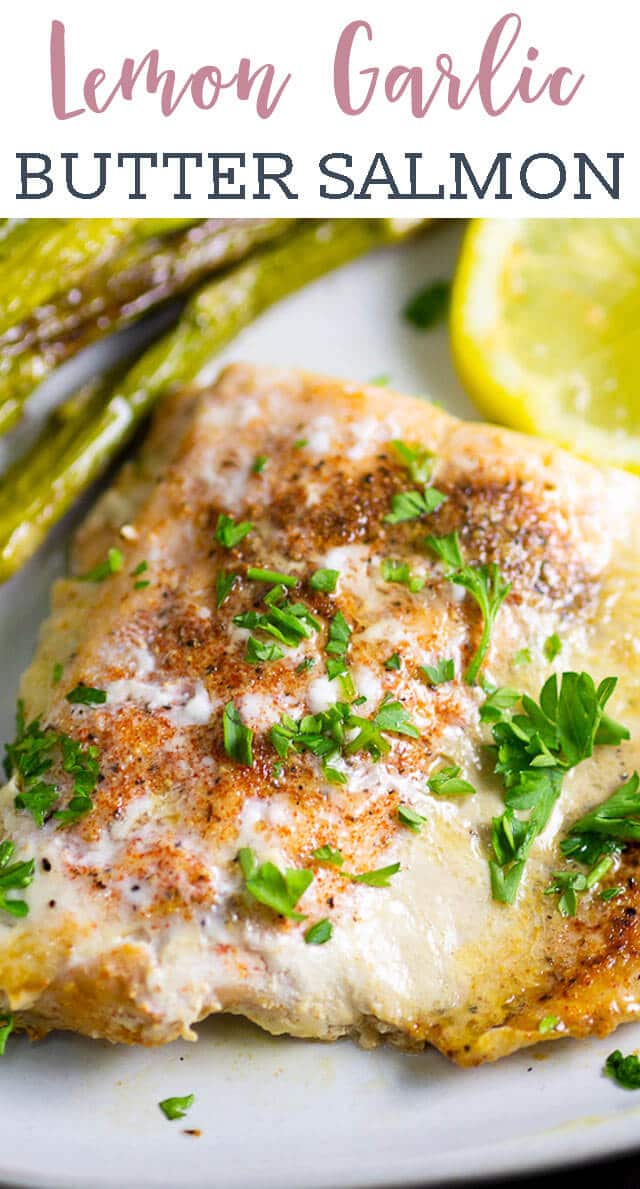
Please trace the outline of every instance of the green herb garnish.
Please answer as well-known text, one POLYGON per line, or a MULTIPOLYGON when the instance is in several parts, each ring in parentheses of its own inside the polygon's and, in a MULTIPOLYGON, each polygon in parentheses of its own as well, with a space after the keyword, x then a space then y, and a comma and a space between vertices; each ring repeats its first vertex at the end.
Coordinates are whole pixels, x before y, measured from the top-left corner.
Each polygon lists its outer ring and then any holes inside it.
POLYGON ((445 495, 434 487, 425 487, 423 492, 413 490, 396 493, 391 497, 390 506, 390 511, 384 518, 385 522, 391 524, 397 524, 417 519, 430 514, 437 510, 446 499, 445 495))
POLYGON ((419 833, 424 822, 428 819, 407 805, 398 805, 397 815, 400 822, 414 833, 419 833))
POLYGON ((252 729, 244 725, 235 704, 231 701, 226 704, 223 714, 223 731, 224 747, 227 755, 241 765, 250 767, 253 765, 252 746, 253 733, 252 729))
POLYGON ((331 680, 347 673, 347 657, 351 635, 351 629, 342 613, 339 610, 330 622, 326 650, 329 655, 327 663, 327 674, 331 680))
POLYGON ((541 1019, 538 1025, 538 1032, 542 1035, 546 1034, 552 1031, 556 1030, 561 1021, 556 1015, 547 1015, 541 1019))
POLYGON ((247 578, 252 581, 262 582, 272 584, 277 584, 285 587, 292 588, 296 586, 298 581, 295 577, 273 570, 250 567, 247 571, 247 578))
POLYGON ((14 1016, 10 1013, 0 1013, 0 1057, 4 1056, 7 1041, 14 1029, 14 1016))
POLYGON ((425 665, 419 666, 420 671, 428 681, 430 685, 434 686, 448 682, 454 679, 455 673, 455 665, 453 659, 442 659, 437 662, 435 666, 425 665))
POLYGON ((468 684, 474 684, 478 673, 488 650, 491 633, 499 610, 511 588, 511 584, 505 581, 496 563, 486 564, 464 565, 456 532, 444 537, 438 538, 431 536, 427 538, 426 544, 449 568, 445 576, 447 580, 468 590, 480 609, 483 621, 483 629, 478 647, 466 671, 465 680, 468 684))
POLYGON ((106 560, 98 564, 83 575, 79 576, 78 581, 83 581, 97 583, 102 582, 111 575, 120 571, 124 562, 124 558, 122 552, 116 548, 110 548, 108 552, 106 560))
POLYGON ((239 851, 238 858, 245 880, 246 891, 255 899, 280 915, 290 919, 300 921, 305 919, 305 915, 295 911, 297 904, 313 880, 313 872, 302 869, 288 869, 283 872, 270 861, 258 865, 254 852, 249 848, 244 847, 239 851))
POLYGON ((316 945, 322 945, 329 941, 332 935, 333 927, 330 919, 324 918, 315 923, 306 930, 304 934, 304 939, 307 944, 316 945))
POLYGON ((4 912, 15 918, 23 918, 28 915, 28 907, 25 901, 7 896, 9 892, 23 889, 29 886, 33 880, 35 868, 34 860, 10 862, 15 851, 15 844, 8 839, 0 843, 0 912, 4 912))
POLYGON ((8 778, 16 776, 19 787, 14 800, 16 808, 28 811, 41 828, 60 798, 58 785, 42 778, 50 772, 57 759, 65 773, 71 776, 73 783, 72 796, 66 809, 57 811, 54 815, 63 827, 93 809, 91 797, 99 779, 98 751, 94 746, 86 746, 64 734, 50 728, 42 730, 39 718, 26 725, 23 703, 18 702, 15 741, 6 745, 5 770, 8 778))
POLYGON ((397 651, 387 658, 384 662, 384 668, 389 671, 399 671, 401 668, 401 659, 397 651))
POLYGON ((554 633, 549 636, 545 642, 544 649, 545 655, 548 661, 551 662, 558 656, 562 649, 562 643, 560 638, 557 633, 554 633))
POLYGON ((626 1089, 633 1090, 640 1089, 640 1059, 634 1053, 625 1057, 620 1050, 616 1050, 607 1057, 604 1068, 605 1074, 611 1078, 620 1086, 626 1089))
POLYGON ((93 705, 105 704, 107 700, 107 695, 106 691, 93 687, 88 686, 80 681, 71 691, 65 695, 66 699, 70 704, 93 705))
POLYGON ((158 1106, 167 1119, 171 1121, 182 1119, 192 1106, 195 1100, 195 1095, 191 1094, 183 1097, 171 1097, 159 1102, 158 1106))
POLYGON ((63 665, 59 662, 55 662, 53 666, 51 683, 53 687, 54 686, 58 685, 62 677, 63 673, 63 665))
POLYGON ((475 794, 476 790, 470 782, 460 778, 461 769, 457 766, 445 766, 428 779, 427 784, 430 791, 439 796, 465 796, 475 794))
POLYGON ((412 574, 410 567, 407 563, 385 559, 381 565, 381 570, 382 578, 388 582, 401 584, 407 587, 410 592, 415 593, 421 590, 425 583, 424 579, 412 574))
POLYGON ((276 661, 281 659, 285 656, 285 652, 280 645, 274 642, 266 642, 258 640, 255 636, 250 636, 247 642, 247 647, 245 655, 245 660, 251 664, 259 664, 276 661))
POLYGON ((222 570, 218 572, 216 579, 216 605, 218 609, 222 606, 231 592, 239 576, 235 573, 222 570))
POLYGON ((251 470, 253 474, 259 475, 263 472, 268 460, 267 455, 257 455, 252 465, 251 470))
POLYGON ((315 571, 311 576, 309 580, 309 586, 314 590, 324 593, 333 593, 336 589, 337 583, 340 576, 340 572, 334 569, 321 568, 315 571))
MULTIPOLYGON (((605 707, 615 688, 616 678, 607 678, 597 687, 587 673, 564 672, 559 685, 555 674, 544 683, 538 703, 526 694, 521 697, 522 712, 514 714, 507 708, 501 711, 495 703, 498 694, 503 693, 503 701, 513 704, 514 691, 496 691, 493 695, 492 726, 495 772, 502 778, 505 789, 505 812, 493 820, 492 843, 494 857, 490 862, 493 898, 506 903, 513 903, 532 843, 544 828, 561 790, 564 773, 592 755, 594 746, 618 743, 629 736, 628 730, 605 715, 605 707), (515 816, 517 811, 528 813, 527 819, 515 816)), ((565 881, 561 872, 559 895, 568 894, 563 904, 571 908, 574 894, 583 890, 577 882, 565 881)), ((583 819, 575 826, 583 828, 583 819)))
POLYGON ((532 659, 530 649, 525 647, 517 651, 512 658, 512 662, 515 667, 518 667, 531 664, 532 659))
POLYGON ((405 466, 412 481, 417 484, 427 484, 432 475, 435 458, 433 452, 418 444, 410 444, 400 440, 393 440, 391 444, 401 463, 405 466))
POLYGON ((449 281, 439 280, 430 284, 415 294, 404 308, 404 318, 417 328, 422 330, 429 329, 444 321, 448 315, 451 291, 451 285, 449 281))
POLYGON ((302 639, 308 638, 322 626, 318 620, 303 603, 290 603, 286 597, 285 588, 278 583, 263 599, 267 607, 266 612, 249 611, 233 616, 233 625, 254 631, 259 630, 273 637, 289 647, 296 647, 302 639))
POLYGON ((233 519, 224 514, 220 514, 217 523, 214 535, 215 540, 225 549, 229 549, 233 548, 241 542, 253 529, 253 524, 247 521, 244 521, 236 523, 233 519))

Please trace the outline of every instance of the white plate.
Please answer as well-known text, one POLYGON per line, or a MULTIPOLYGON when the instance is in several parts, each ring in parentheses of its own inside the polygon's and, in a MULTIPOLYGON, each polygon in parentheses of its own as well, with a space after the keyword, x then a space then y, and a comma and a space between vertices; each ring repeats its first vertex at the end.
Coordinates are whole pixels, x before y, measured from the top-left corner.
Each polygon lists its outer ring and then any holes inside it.
MULTIPOLYGON (((199 1044, 176 1043, 161 1050, 128 1050, 61 1035, 32 1046, 22 1038, 13 1038, 0 1065, 0 1178, 19 1185, 120 1189, 162 1186, 280 1189, 426 1184, 443 1180, 534 1169, 629 1149, 639 1142, 640 1100, 601 1077, 602 1064, 614 1042, 558 1043, 543 1058, 528 1052, 472 1072, 456 1069, 434 1052, 410 1057, 386 1048, 364 1053, 347 1041, 332 1046, 268 1037, 250 1025, 232 1019, 213 1019, 199 1028, 199 1044), (165 1121, 156 1104, 162 1098, 194 1092, 197 1100, 185 1123, 165 1121), (199 1139, 182 1134, 184 1126, 202 1129, 199 1139)), ((421 243, 369 258, 326 279, 271 312, 235 343, 225 357, 312 368, 363 380, 387 372, 400 390, 430 394, 457 414, 470 415, 470 409, 451 371, 444 328, 421 334, 404 324, 398 315, 407 297, 428 279, 452 274, 459 237, 459 228, 446 225, 421 243)), ((0 731, 11 737, 16 682, 32 651, 53 574, 62 569, 66 528, 21 575, 0 592, 0 654, 3 666, 0 731)), ((640 1045, 640 1026, 630 1026, 618 1039, 626 1051, 640 1045)))

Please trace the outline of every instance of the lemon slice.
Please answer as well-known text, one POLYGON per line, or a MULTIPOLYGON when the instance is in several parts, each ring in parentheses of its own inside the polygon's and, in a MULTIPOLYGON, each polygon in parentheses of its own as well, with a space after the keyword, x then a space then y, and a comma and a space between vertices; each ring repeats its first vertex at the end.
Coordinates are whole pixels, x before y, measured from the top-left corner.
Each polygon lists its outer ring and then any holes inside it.
POLYGON ((640 472, 640 219, 614 219, 480 220, 471 223, 465 236, 452 294, 451 330, 454 361, 464 385, 484 416, 514 428, 544 435, 590 459, 640 472))

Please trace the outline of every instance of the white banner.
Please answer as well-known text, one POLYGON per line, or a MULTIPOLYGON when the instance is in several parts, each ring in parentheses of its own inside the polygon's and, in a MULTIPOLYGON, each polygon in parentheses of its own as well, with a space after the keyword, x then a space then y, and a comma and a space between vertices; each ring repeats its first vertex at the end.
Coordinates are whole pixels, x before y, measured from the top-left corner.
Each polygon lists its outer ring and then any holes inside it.
POLYGON ((0 54, 1 133, 0 212, 12 216, 169 215, 394 216, 640 215, 640 181, 636 90, 639 23, 637 6, 626 0, 520 0, 514 7, 491 0, 448 0, 442 3, 325 0, 319 7, 294 0, 239 0, 234 4, 197 0, 165 5, 116 0, 102 6, 82 0, 34 0, 5 6, 0 54))

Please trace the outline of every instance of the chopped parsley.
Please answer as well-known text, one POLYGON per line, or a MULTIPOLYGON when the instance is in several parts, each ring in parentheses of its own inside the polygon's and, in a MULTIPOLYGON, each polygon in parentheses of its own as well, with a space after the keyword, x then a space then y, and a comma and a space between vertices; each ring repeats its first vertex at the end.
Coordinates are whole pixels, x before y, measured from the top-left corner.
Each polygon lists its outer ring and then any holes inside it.
POLYGON ((274 863, 266 862, 259 865, 252 849, 244 846, 239 852, 238 859, 244 878, 246 891, 260 903, 272 909, 280 915, 296 921, 305 920, 305 915, 295 911, 297 904, 313 880, 313 872, 303 869, 288 869, 283 872, 274 863))
POLYGON ((453 659, 442 659, 437 662, 435 666, 425 665, 419 666, 420 671, 428 681, 430 685, 434 686, 448 682, 454 679, 455 675, 455 665, 453 659))
POLYGON ((521 693, 509 687, 498 687, 490 693, 480 708, 479 717, 482 722, 497 722, 501 720, 504 711, 513 708, 521 699, 521 693))
POLYGON ((148 570, 148 563, 145 559, 136 566, 132 572, 132 577, 138 577, 144 573, 148 570))
POLYGON ((457 766, 445 766, 426 781, 430 791, 439 796, 465 796, 475 794, 476 790, 470 782, 460 778, 461 769, 457 766))
POLYGON ((611 1078, 620 1086, 625 1089, 634 1090, 640 1089, 640 1060, 637 1055, 631 1054, 625 1057, 620 1050, 616 1050, 607 1057, 604 1068, 605 1074, 611 1078))
POLYGON ((406 468, 410 478, 415 484, 427 484, 432 474, 435 458, 433 452, 418 444, 411 444, 395 439, 391 444, 398 458, 406 468))
POLYGON ((263 472, 268 460, 267 455, 257 455, 252 465, 251 470, 253 474, 259 475, 263 472))
MULTIPOLYGON (((616 678, 607 678, 597 687, 587 673, 564 672, 559 683, 555 674, 544 683, 538 703, 526 694, 521 696, 522 713, 512 713, 515 691, 495 691, 488 700, 494 702, 491 715, 494 744, 491 748, 495 763, 494 771, 501 777, 505 790, 505 811, 493 820, 490 868, 493 898, 506 903, 513 903, 533 841, 543 830, 560 793, 565 773, 591 755, 595 745, 616 744, 629 736, 628 730, 607 716, 604 709, 616 686, 616 678), (506 705, 502 710, 495 702, 499 694, 506 705)), ((580 880, 564 880, 564 873, 555 873, 554 881, 565 907, 571 910, 575 898, 582 889, 580 880)), ((601 848, 595 853, 583 854, 584 861, 593 864, 604 853, 601 848)), ((585 831, 584 818, 573 827, 585 831)), ((588 830, 594 829, 587 814, 588 830)), ((576 857, 577 843, 570 857, 576 857)))
POLYGON ((309 580, 309 585, 313 590, 325 593, 333 593, 336 589, 337 583, 341 573, 337 570, 328 568, 321 568, 314 572, 309 580))
POLYGON ((237 545, 252 531, 254 526, 251 522, 245 521, 236 523, 233 519, 224 514, 220 514, 217 523, 214 535, 215 540, 225 549, 232 549, 237 545))
POLYGON ((326 844, 313 852, 313 857, 319 862, 339 869, 341 875, 352 882, 360 883, 377 887, 388 887, 390 878, 400 870, 400 863, 395 863, 385 867, 357 874, 351 873, 343 869, 344 858, 340 850, 334 850, 326 844))
POLYGON ((303 603, 290 603, 287 598, 285 588, 279 584, 267 593, 263 600, 267 607, 266 612, 249 611, 233 616, 233 625, 253 631, 259 630, 273 637, 288 647, 296 647, 302 639, 308 638, 322 626, 319 621, 303 603))
POLYGON ((547 1015, 541 1019, 538 1025, 538 1032, 543 1035, 556 1030, 561 1022, 558 1016, 552 1015, 547 1015))
POLYGON ((0 1013, 0 1057, 4 1056, 6 1047, 6 1043, 14 1028, 14 1016, 10 1013, 0 1013))
POLYGON ((97 747, 85 745, 51 728, 43 730, 39 718, 26 725, 23 703, 18 702, 15 741, 6 745, 5 768, 8 779, 15 775, 18 782, 18 791, 15 797, 15 806, 30 813, 37 825, 43 826, 59 800, 60 792, 57 784, 43 778, 50 772, 56 762, 60 764, 62 771, 72 778, 72 795, 65 809, 56 811, 53 816, 64 826, 71 824, 93 808, 91 796, 100 777, 97 747))
POLYGON ((607 902, 616 898, 622 894, 624 890, 622 886, 614 886, 602 890, 598 894, 600 900, 607 902))
POLYGON ((425 543, 432 553, 447 566, 454 570, 463 567, 464 563, 460 547, 458 535, 456 531, 440 537, 432 535, 427 536, 425 543))
POLYGON ((259 664, 276 661, 281 659, 285 656, 285 652, 280 645, 274 642, 266 642, 258 640, 255 636, 250 636, 247 642, 247 647, 245 655, 245 660, 251 664, 259 664))
POLYGON ((326 765, 337 756, 346 757, 361 751, 367 752, 375 762, 390 751, 390 745, 384 735, 394 733, 419 738, 419 733, 401 703, 386 695, 373 718, 368 719, 355 714, 353 705, 340 701, 326 711, 313 715, 307 715, 296 721, 285 713, 279 722, 273 725, 270 732, 270 740, 280 758, 285 760, 290 752, 313 754, 321 760, 325 774, 336 783, 345 783, 344 775, 326 765), (347 735, 354 731, 350 740, 347 735))
POLYGON ((402 825, 406 827, 416 834, 420 832, 422 826, 427 819, 416 811, 410 806, 402 804, 398 806, 397 813, 398 818, 402 825))
POLYGON ((231 572, 222 570, 218 572, 216 579, 216 606, 219 610, 231 592, 239 576, 238 574, 231 572))
POLYGON ((410 592, 415 593, 419 591, 424 587, 425 579, 413 575, 408 563, 384 559, 381 565, 381 572, 383 580, 392 583, 397 583, 406 586, 410 592))
POLYGON ((9 892, 21 890, 29 886, 33 880, 35 868, 34 860, 11 862, 15 849, 15 844, 8 839, 0 843, 0 912, 4 912, 15 918, 23 918, 28 915, 28 907, 25 901, 8 896, 9 892))
POLYGON ((313 657, 307 657, 298 664, 295 668, 296 674, 301 674, 308 671, 314 667, 316 663, 316 659, 313 657))
POLYGON ((436 511, 446 499, 445 495, 434 487, 425 487, 424 491, 410 490, 397 493, 391 496, 390 511, 384 518, 385 522, 391 524, 397 524, 417 519, 436 511))
POLYGON ((314 945, 322 945, 329 941, 332 935, 333 929, 330 919, 324 918, 311 925, 304 933, 304 939, 307 944, 314 945))
POLYGON ((493 627, 499 610, 510 591, 512 585, 505 581, 496 563, 465 565, 462 557, 457 532, 441 538, 428 537, 426 543, 439 559, 445 562, 448 568, 445 576, 447 580, 466 589, 480 608, 483 622, 482 634, 478 646, 465 674, 465 681, 469 684, 474 684, 487 652, 493 627))
POLYGON ((396 651, 384 661, 384 668, 389 671, 399 671, 401 668, 401 659, 398 653, 396 651))
POLYGON ((98 705, 106 703, 107 699, 107 695, 106 691, 93 687, 88 686, 80 681, 71 691, 65 695, 66 699, 70 704, 93 705, 98 705))
POLYGON ((262 582, 272 584, 277 584, 285 587, 292 588, 296 586, 298 581, 295 577, 277 571, 250 567, 247 571, 247 578, 252 581, 262 582))
POLYGON ((106 560, 98 564, 83 575, 79 576, 78 580, 83 581, 97 583, 101 582, 113 574, 118 572, 122 569, 124 562, 124 558, 122 552, 116 548, 110 548, 108 552, 106 560))
POLYGON ((445 280, 437 280, 419 291, 409 300, 404 309, 404 316, 407 321, 420 330, 430 329, 446 320, 450 304, 451 286, 450 282, 445 280))
POLYGON ((63 673, 63 666, 61 662, 57 662, 53 665, 51 682, 52 686, 58 685, 62 677, 63 673))
POLYGON ((137 580, 133 585, 134 590, 141 590, 146 588, 151 585, 150 580, 137 580))
POLYGON ((195 1095, 191 1094, 183 1097, 171 1097, 159 1102, 158 1106, 167 1119, 171 1121, 183 1119, 188 1111, 192 1106, 195 1100, 195 1095))
POLYGON ((347 673, 347 656, 352 632, 350 627, 342 613, 339 610, 330 622, 326 650, 329 655, 327 663, 327 674, 331 680, 347 673))
POLYGON ((294 449, 302 449, 308 445, 308 438, 299 438, 294 441, 293 446, 294 449))
POLYGON ((526 647, 517 651, 512 658, 512 662, 514 666, 518 667, 531 664, 532 659, 530 649, 526 647))
POLYGON ((252 729, 244 725, 235 704, 231 701, 226 704, 223 714, 223 733, 224 747, 227 755, 241 765, 249 767, 253 765, 252 745, 253 733, 252 729))
POLYGON ((557 633, 554 633, 549 636, 545 642, 544 649, 545 655, 548 661, 551 662, 558 656, 562 649, 562 643, 560 638, 557 633))

